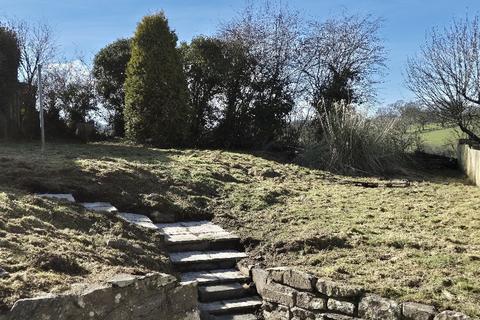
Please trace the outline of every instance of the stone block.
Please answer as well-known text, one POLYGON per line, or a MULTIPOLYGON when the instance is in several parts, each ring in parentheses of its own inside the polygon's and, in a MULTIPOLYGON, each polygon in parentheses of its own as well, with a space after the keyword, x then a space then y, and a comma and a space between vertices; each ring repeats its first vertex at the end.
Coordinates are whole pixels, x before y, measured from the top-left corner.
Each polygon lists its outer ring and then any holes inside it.
POLYGON ((299 292, 297 293, 296 304, 298 307, 313 311, 319 311, 326 310, 327 308, 327 302, 325 298, 317 297, 314 295, 310 293, 306 292, 299 292))
POLYGON ((52 199, 75 203, 75 199, 72 194, 55 194, 45 193, 43 194, 38 194, 36 195, 40 197, 52 199))
POLYGON ((444 311, 439 314, 435 316, 434 320, 468 320, 472 319, 468 316, 462 313, 448 310, 446 311, 444 311))
POLYGON ((350 316, 332 313, 320 313, 322 314, 317 314, 315 320, 354 320, 358 319, 361 320, 358 318, 352 317, 350 316))
POLYGON ((367 295, 360 301, 359 308, 359 317, 374 320, 397 320, 401 319, 401 309, 398 303, 392 300, 386 299, 376 295, 367 295))
POLYGON ((317 279, 316 288, 318 292, 329 297, 335 298, 346 299, 355 299, 361 296, 365 292, 362 288, 354 286, 347 285, 335 282, 328 280, 321 279, 317 279))
POLYGON ((112 284, 112 286, 122 288, 131 285, 136 282, 137 278, 136 276, 128 274, 119 274, 112 277, 109 281, 108 279, 108 283, 112 284))
POLYGON ((279 284, 272 282, 268 282, 263 289, 262 296, 264 300, 284 305, 290 307, 294 307, 296 302, 296 297, 297 291, 287 286, 279 284))
POLYGON ((264 289, 267 284, 268 280, 268 273, 266 270, 259 268, 255 268, 251 269, 252 279, 255 284, 258 293, 263 296, 264 289))
POLYGON ((264 319, 267 320, 290 320, 291 318, 291 313, 289 308, 288 307, 268 302, 264 302, 263 306, 264 312, 263 311, 264 319))
POLYGON ((296 307, 295 307, 291 309, 292 319, 293 320, 315 320, 315 314, 312 312, 311 311, 296 307))
POLYGON ((327 305, 328 309, 337 312, 347 315, 349 315, 353 316, 355 312, 356 307, 354 303, 346 301, 344 301, 333 299, 328 299, 327 305))
POLYGON ((180 314, 187 310, 191 313, 194 312, 197 307, 198 295, 198 289, 196 283, 183 284, 185 285, 175 287, 171 295, 168 296, 168 301, 169 301, 168 305, 171 306, 171 312, 175 314, 180 314))
POLYGON ((437 312, 434 306, 429 305, 421 304, 413 302, 406 302, 402 304, 402 314, 405 320, 432 320, 437 312))
POLYGON ((303 272, 295 270, 289 270, 283 274, 283 284, 287 285, 294 288, 301 290, 313 291, 315 287, 316 278, 310 274, 303 272))
POLYGON ((115 207, 111 204, 107 202, 93 202, 91 203, 81 203, 82 206, 86 209, 91 211, 100 212, 118 212, 117 208, 115 207))
POLYGON ((254 265, 248 264, 243 261, 241 261, 237 263, 237 267, 240 272, 246 276, 250 277, 253 275, 251 274, 252 270, 256 267, 254 265))
POLYGON ((144 215, 132 213, 128 213, 122 212, 121 213, 117 213, 117 216, 122 219, 130 223, 143 227, 156 230, 159 229, 152 223, 151 219, 144 215))
POLYGON ((290 272, 290 268, 286 267, 274 267, 276 268, 271 268, 267 269, 267 270, 269 274, 269 278, 273 281, 284 284, 284 275, 289 272, 290 272))

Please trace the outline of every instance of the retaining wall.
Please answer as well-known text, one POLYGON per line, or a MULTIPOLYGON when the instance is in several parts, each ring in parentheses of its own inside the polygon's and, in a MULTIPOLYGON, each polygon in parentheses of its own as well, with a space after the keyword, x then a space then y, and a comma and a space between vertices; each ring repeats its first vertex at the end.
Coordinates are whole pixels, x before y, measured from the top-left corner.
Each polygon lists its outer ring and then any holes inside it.
POLYGON ((472 182, 479 186, 480 186, 480 147, 470 143, 464 141, 460 141, 460 142, 457 148, 457 156, 459 164, 462 169, 467 175, 472 182))
POLYGON ((452 311, 439 312, 432 306, 410 302, 400 303, 371 294, 366 293, 362 288, 338 283, 318 278, 310 274, 287 268, 277 268, 265 269, 254 267, 248 269, 257 288, 258 292, 264 300, 263 309, 265 320, 350 320, 355 319, 380 320, 466 320, 471 318, 461 313, 452 311))
POLYGON ((0 314, 0 320, 81 320, 85 319, 98 320, 200 320, 199 313, 197 306, 197 288, 195 283, 186 285, 182 285, 177 282, 176 278, 170 275, 158 273, 153 273, 146 276, 119 275, 104 284, 81 284, 72 286, 72 290, 66 293, 58 295, 50 294, 34 298, 18 300, 7 314, 0 314))

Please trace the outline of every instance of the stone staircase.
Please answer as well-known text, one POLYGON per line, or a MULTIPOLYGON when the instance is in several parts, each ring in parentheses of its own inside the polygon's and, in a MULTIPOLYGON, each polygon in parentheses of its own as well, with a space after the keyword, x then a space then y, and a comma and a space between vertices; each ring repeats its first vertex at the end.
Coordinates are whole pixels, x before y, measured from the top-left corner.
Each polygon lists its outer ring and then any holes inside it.
MULTIPOLYGON (((249 276, 243 274, 237 268, 237 262, 247 256, 242 250, 239 237, 208 221, 197 221, 162 224, 153 224, 149 217, 144 215, 132 213, 119 212, 112 204, 104 202, 81 203, 81 205, 91 211, 116 213, 117 216, 129 222, 146 228, 155 229, 164 234, 171 261, 175 270, 181 274, 181 281, 184 283, 196 281, 198 285, 199 306, 203 320, 256 320, 260 318, 256 315, 262 306, 262 299, 258 296, 249 276)), ((72 202, 76 202, 71 194, 37 194, 37 196, 72 202)))
POLYGON ((208 221, 197 221, 193 222, 182 222, 156 225, 166 238, 167 247, 170 253, 170 258, 175 269, 181 273, 181 280, 185 282, 196 281, 198 285, 199 304, 203 319, 220 320, 254 320, 259 318, 254 314, 261 308, 262 301, 257 295, 250 278, 236 269, 237 262, 247 255, 241 251, 240 239, 235 235, 208 221))

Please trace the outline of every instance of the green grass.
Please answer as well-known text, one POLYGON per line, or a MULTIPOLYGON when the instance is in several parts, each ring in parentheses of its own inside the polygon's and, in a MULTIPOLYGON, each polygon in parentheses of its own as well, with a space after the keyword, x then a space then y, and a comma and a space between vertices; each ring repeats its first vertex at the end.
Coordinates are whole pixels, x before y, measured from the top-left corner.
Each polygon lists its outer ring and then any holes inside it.
MULTIPOLYGON (((110 201, 123 210, 142 212, 161 218, 173 215, 180 219, 211 218, 240 235, 249 252, 250 260, 269 266, 291 265, 311 271, 322 277, 361 285, 373 292, 396 299, 430 303, 444 309, 449 307, 480 318, 480 215, 480 188, 468 184, 462 175, 457 171, 425 172, 411 171, 412 185, 405 188, 367 188, 353 185, 348 181, 379 179, 346 177, 272 160, 275 155, 189 150, 164 150, 108 143, 84 145, 50 144, 45 156, 38 156, 38 147, 30 144, 16 145, 0 145, 0 193, 7 204, 8 198, 29 200, 25 203, 17 200, 19 216, 32 214, 28 201, 41 201, 25 194, 41 191, 72 192, 81 201, 110 201)), ((17 278, 36 276, 40 271, 33 269, 21 269, 17 278)), ((15 266, 0 256, 10 270, 15 266)), ((35 227, 30 227, 30 233, 35 239, 35 227)), ((49 248, 38 245, 39 253, 49 248)), ((41 286, 35 281, 29 281, 32 286, 41 286)), ((39 207, 50 205, 42 200, 39 207)), ((18 210, 8 209, 9 215, 18 210)))
POLYGON ((422 129, 418 127, 415 128, 419 135, 423 146, 426 152, 433 153, 442 154, 455 157, 456 153, 455 149, 457 145, 459 139, 465 137, 464 135, 458 127, 443 127, 438 124, 428 124, 422 129))
POLYGON ((425 144, 434 147, 442 147, 446 145, 450 145, 460 138, 461 134, 460 129, 454 128, 442 128, 431 131, 427 131, 422 134, 425 144))

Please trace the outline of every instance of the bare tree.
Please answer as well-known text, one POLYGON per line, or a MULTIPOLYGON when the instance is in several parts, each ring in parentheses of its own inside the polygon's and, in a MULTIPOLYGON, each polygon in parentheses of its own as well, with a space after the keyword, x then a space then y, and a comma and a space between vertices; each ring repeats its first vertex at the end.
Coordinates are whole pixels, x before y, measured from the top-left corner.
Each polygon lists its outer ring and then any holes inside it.
POLYGON ((338 18, 328 20, 324 22, 311 22, 302 46, 302 52, 301 69, 304 76, 307 95, 307 99, 315 108, 321 104, 332 105, 337 102, 344 101, 347 105, 365 102, 374 96, 373 86, 379 82, 377 75, 384 69, 385 50, 378 33, 382 21, 369 16, 364 17, 356 15, 349 16, 345 15, 338 18))
POLYGON ((35 109, 36 95, 36 80, 39 64, 47 65, 52 61, 55 55, 56 47, 51 28, 47 24, 39 23, 33 23, 21 20, 11 19, 5 23, 9 28, 15 32, 18 40, 20 52, 20 63, 18 73, 21 90, 17 91, 21 99, 23 107, 23 111, 18 120, 17 126, 24 137, 33 138, 37 132, 38 124, 38 116, 35 109))
POLYGON ((241 53, 242 59, 237 58, 232 59, 235 66, 229 68, 234 74, 231 82, 227 82, 225 97, 224 120, 221 124, 221 129, 227 131, 224 136, 232 135, 243 138, 249 136, 254 137, 255 143, 264 147, 281 137, 288 116, 293 108, 297 94, 298 72, 296 68, 296 62, 301 30, 301 20, 298 13, 292 10, 286 5, 276 2, 265 1, 260 4, 251 4, 235 19, 222 27, 219 37, 228 47, 230 52, 241 53), (241 69, 237 68, 239 61, 245 61, 241 69), (231 130, 238 123, 238 130, 231 130))
POLYGON ((52 61, 55 56, 57 48, 51 27, 48 24, 42 23, 31 24, 22 20, 13 20, 10 24, 17 35, 19 42, 21 53, 21 58, 19 72, 20 79, 30 86, 34 84, 39 64, 46 65, 52 61))
POLYGON ((474 141, 480 142, 479 133, 474 131, 480 120, 480 39, 479 18, 476 17, 472 20, 468 18, 458 20, 454 20, 452 24, 442 30, 434 29, 422 49, 420 55, 408 61, 407 70, 407 85, 417 96, 428 107, 440 118, 447 122, 455 124, 474 141))

